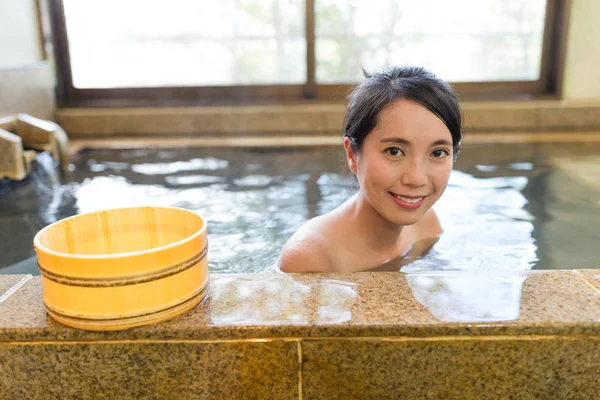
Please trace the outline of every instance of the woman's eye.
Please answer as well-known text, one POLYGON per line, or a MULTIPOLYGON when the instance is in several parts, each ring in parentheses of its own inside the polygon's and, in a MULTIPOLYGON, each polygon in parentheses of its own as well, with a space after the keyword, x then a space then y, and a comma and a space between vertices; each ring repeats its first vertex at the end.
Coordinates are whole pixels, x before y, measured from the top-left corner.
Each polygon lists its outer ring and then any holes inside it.
POLYGON ((448 151, 446 150, 440 149, 432 152, 432 156, 435 158, 442 158, 446 157, 450 155, 448 151))
POLYGON ((402 150, 400 148, 394 147, 390 147, 385 150, 389 155, 393 156, 397 156, 403 154, 402 150))

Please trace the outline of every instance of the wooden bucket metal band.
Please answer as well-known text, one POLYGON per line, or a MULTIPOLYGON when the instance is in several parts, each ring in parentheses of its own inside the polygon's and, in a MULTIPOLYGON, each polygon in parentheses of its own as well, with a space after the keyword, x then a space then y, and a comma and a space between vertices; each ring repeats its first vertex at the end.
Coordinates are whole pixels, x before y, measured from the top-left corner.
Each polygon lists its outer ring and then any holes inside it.
POLYGON ((57 274, 44 269, 38 262, 38 267, 42 276, 47 279, 64 285, 86 287, 110 287, 123 286, 144 283, 174 275, 184 271, 196 265, 204 259, 208 252, 208 241, 205 247, 197 254, 184 261, 150 273, 143 273, 114 278, 95 278, 73 277, 57 274))
POLYGON ((132 314, 119 317, 109 317, 89 318, 73 315, 70 314, 54 307, 44 300, 44 305, 47 311, 51 314, 59 316, 61 318, 74 321, 85 322, 109 323, 114 321, 119 322, 126 322, 127 320, 131 320, 143 318, 151 318, 158 315, 167 314, 177 309, 184 307, 188 304, 192 303, 197 300, 201 300, 205 298, 208 293, 210 279, 207 279, 202 286, 189 295, 184 298, 179 302, 168 307, 144 313, 130 313, 132 314))

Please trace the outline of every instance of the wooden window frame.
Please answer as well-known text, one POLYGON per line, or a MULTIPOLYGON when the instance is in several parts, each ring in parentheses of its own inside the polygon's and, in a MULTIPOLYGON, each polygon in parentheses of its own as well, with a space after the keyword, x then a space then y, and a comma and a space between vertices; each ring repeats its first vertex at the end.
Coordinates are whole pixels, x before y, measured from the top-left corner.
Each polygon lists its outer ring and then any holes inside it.
MULTIPOLYGON (((344 99, 354 85, 350 84, 317 84, 316 79, 315 38, 315 0, 306 0, 305 13, 306 61, 306 83, 298 85, 262 85, 155 87, 96 89, 81 89, 73 86, 63 0, 48 0, 52 28, 57 78, 57 98, 59 106, 78 107, 106 106, 111 107, 158 106, 270 104, 318 102, 338 102, 344 99)), ((537 81, 459 82, 452 82, 452 85, 462 100, 494 100, 559 99, 562 95, 561 91, 565 58, 569 15, 572 0, 547 0, 547 5, 543 36, 540 77, 537 81)))

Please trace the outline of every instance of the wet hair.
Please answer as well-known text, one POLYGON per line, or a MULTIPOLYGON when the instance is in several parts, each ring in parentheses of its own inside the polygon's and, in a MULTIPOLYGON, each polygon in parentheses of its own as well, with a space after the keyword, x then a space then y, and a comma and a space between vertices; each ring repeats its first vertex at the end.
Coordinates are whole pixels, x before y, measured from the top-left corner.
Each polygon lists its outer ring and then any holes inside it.
POLYGON ((461 113, 459 102, 456 94, 448 83, 422 67, 395 67, 390 70, 370 75, 365 72, 366 79, 356 87, 348 97, 346 111, 343 128, 345 137, 349 137, 351 141, 351 149, 355 152, 360 151, 365 137, 377 126, 379 113, 400 99, 407 99, 419 104, 426 108, 441 119, 450 131, 452 138, 454 158, 458 155, 462 136, 461 113))

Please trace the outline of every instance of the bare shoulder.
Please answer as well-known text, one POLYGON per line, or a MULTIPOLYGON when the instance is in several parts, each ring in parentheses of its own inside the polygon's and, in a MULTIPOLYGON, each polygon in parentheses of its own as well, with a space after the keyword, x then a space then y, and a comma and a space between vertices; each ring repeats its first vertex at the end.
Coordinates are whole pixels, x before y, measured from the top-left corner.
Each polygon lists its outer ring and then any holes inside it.
POLYGON ((415 229, 415 239, 419 240, 436 238, 443 233, 443 229, 441 225, 440 221, 436 213, 433 208, 430 208, 424 215, 420 221, 416 224, 415 229))
POLYGON ((308 221, 296 231, 283 247, 279 260, 279 267, 282 272, 328 272, 331 268, 331 263, 327 256, 326 247, 325 234, 324 234, 326 222, 323 217, 317 217, 308 221))
POLYGON ((437 215, 433 209, 429 209, 425 214, 413 227, 413 243, 409 251, 408 255, 412 257, 420 257, 429 252, 438 241, 443 231, 441 224, 437 215))

